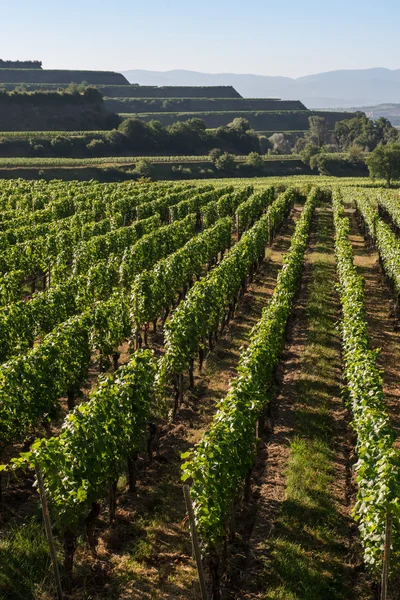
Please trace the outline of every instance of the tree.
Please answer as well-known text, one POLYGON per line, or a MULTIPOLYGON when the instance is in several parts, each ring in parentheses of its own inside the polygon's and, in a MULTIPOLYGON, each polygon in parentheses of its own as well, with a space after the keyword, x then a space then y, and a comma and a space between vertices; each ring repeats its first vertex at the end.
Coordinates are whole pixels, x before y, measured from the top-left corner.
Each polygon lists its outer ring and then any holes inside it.
POLYGON ((272 145, 270 141, 267 136, 261 135, 259 137, 260 150, 262 153, 266 153, 269 151, 268 150, 272 149, 272 145))
POLYGON ((309 131, 307 135, 310 141, 314 144, 319 148, 320 148, 327 142, 329 129, 327 121, 323 117, 315 116, 311 116, 309 119, 309 131))
POLYGON ((328 158, 326 155, 319 153, 313 155, 310 159, 309 164, 312 169, 318 169, 320 175, 329 175, 329 172, 327 168, 327 164, 328 158))
POLYGON ((320 149, 315 145, 311 144, 313 143, 308 142, 303 149, 299 153, 301 160, 306 164, 310 166, 310 162, 312 157, 320 153, 320 149))
POLYGON ((356 144, 352 144, 348 149, 348 153, 350 162, 354 163, 361 162, 364 160, 364 153, 363 149, 360 145, 356 144))
POLYGON ((234 118, 232 122, 227 126, 231 128, 231 129, 235 129, 243 133, 247 132, 251 129, 249 121, 247 119, 240 117, 236 117, 238 118, 234 118))
POLYGON ((274 151, 279 153, 281 154, 285 154, 290 152, 290 145, 283 133, 276 133, 269 137, 269 140, 272 145, 274 151))
POLYGON ((153 175, 155 168, 153 164, 151 163, 150 159, 144 158, 137 160, 135 167, 135 173, 141 176, 142 177, 149 178, 153 175))
POLYGON ((388 187, 390 187, 391 183, 394 178, 400 178, 400 143, 389 143, 385 145, 379 144, 366 160, 371 177, 380 177, 385 179, 388 187))
POLYGON ((213 165, 215 166, 218 160, 221 156, 223 153, 221 152, 223 151, 218 148, 213 148, 209 153, 209 158, 213 165))
POLYGON ((383 117, 379 118, 375 122, 370 119, 363 113, 359 113, 356 118, 339 121, 335 124, 335 130, 334 135, 339 150, 346 151, 352 144, 356 144, 367 150, 371 151, 376 148, 379 143, 386 143, 398 140, 398 131, 391 124, 388 120, 383 117))
POLYGON ((215 162, 215 166, 217 170, 222 171, 229 173, 233 172, 235 170, 236 166, 235 160, 233 155, 229 153, 226 152, 220 156, 215 162))
POLYGON ((98 104, 102 104, 103 102, 103 96, 101 92, 95 87, 91 86, 84 88, 83 94, 86 99, 90 102, 92 102, 98 104))
POLYGON ((297 139, 292 150, 292 153, 297 154, 299 154, 304 150, 308 143, 306 136, 302 136, 297 139))
POLYGON ((246 163, 246 164, 256 170, 262 170, 265 164, 263 157, 258 153, 256 152, 252 152, 247 156, 246 163))
POLYGON ((393 127, 389 120, 384 117, 379 117, 375 122, 375 127, 382 141, 387 142, 392 142, 397 141, 399 137, 399 133, 397 129, 393 127))
POLYGON ((121 133, 126 136, 127 146, 131 151, 143 152, 152 151, 154 141, 151 130, 147 123, 144 122, 137 118, 130 118, 125 120, 119 125, 118 130, 121 133))

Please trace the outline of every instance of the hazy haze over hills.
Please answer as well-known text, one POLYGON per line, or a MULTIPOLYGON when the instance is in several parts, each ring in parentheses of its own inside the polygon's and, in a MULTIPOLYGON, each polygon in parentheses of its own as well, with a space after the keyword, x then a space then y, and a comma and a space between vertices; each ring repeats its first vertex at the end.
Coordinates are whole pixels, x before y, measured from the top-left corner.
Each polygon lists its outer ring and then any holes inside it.
POLYGON ((242 96, 251 98, 274 97, 291 100, 301 100, 308 108, 328 108, 341 107, 346 108, 384 103, 400 103, 400 69, 392 70, 381 68, 373 68, 362 70, 341 70, 305 76, 294 79, 287 77, 266 76, 228 73, 212 74, 181 70, 175 70, 162 72, 141 70, 131 70, 122 72, 131 83, 138 83, 142 85, 197 85, 201 86, 214 85, 233 85, 242 96))

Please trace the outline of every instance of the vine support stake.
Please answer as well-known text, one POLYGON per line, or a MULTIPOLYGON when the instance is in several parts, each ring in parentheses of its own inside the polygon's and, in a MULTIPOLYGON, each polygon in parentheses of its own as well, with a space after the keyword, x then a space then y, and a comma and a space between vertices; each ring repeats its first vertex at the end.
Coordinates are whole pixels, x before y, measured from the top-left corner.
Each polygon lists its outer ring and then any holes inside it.
POLYGON ((42 474, 39 463, 35 463, 35 468, 38 482, 38 486, 40 495, 45 528, 49 546, 54 575, 57 591, 57 596, 58 600, 63 600, 63 595, 60 576, 58 568, 56 553, 52 531, 46 493, 42 474))
POLYGON ((195 521, 193 507, 190 495, 190 489, 188 485, 184 485, 183 489, 189 520, 192 543, 196 562, 199 580, 202 600, 208 600, 206 585, 203 566, 195 521))
POLYGON ((388 584, 389 575, 390 555, 391 542, 392 524, 392 515, 388 512, 386 520, 386 526, 385 537, 384 552, 382 573, 381 586, 381 593, 380 600, 387 600, 388 584))
POLYGON ((183 403, 184 394, 183 393, 183 373, 180 373, 179 376, 179 405, 180 407, 183 403))

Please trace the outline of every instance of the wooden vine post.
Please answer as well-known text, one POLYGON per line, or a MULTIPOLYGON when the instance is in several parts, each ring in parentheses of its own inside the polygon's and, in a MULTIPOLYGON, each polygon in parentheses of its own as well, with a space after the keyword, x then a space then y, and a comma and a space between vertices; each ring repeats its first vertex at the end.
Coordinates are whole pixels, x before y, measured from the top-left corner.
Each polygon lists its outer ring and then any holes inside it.
POLYGON ((35 463, 35 467, 38 483, 39 492, 40 496, 44 521, 46 533, 48 541, 54 575, 57 591, 57 596, 58 600, 63 600, 63 595, 60 576, 58 568, 57 558, 51 526, 50 518, 46 494, 43 478, 39 463, 35 463))
POLYGON ((387 515, 386 524, 385 539, 384 550, 383 563, 381 585, 381 593, 380 600, 387 600, 389 572, 390 560, 391 539, 392 527, 392 516, 389 512, 387 515))
POLYGON ((200 586, 202 600, 208 600, 205 578, 204 573, 203 565, 201 557, 200 547, 198 539, 193 507, 190 495, 190 489, 188 485, 184 485, 183 489, 189 520, 190 528, 193 550, 196 561, 197 568, 200 586))

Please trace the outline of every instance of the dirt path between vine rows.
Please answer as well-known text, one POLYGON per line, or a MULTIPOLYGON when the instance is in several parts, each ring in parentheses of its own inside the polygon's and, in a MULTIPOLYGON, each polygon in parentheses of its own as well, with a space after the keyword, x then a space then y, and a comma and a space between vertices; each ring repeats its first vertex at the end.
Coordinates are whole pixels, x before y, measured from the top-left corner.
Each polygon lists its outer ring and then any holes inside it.
POLYGON ((214 413, 216 403, 226 394, 231 380, 235 375, 242 346, 246 345, 251 330, 258 320, 273 291, 282 260, 290 245, 291 236, 303 207, 295 206, 287 222, 267 253, 267 257, 239 304, 235 317, 206 360, 201 374, 195 370, 195 386, 193 391, 186 391, 183 404, 174 423, 162 425, 154 460, 151 466, 143 459, 143 468, 139 475, 137 494, 133 496, 125 493, 124 482, 120 481, 116 528, 109 529, 103 516, 96 531, 99 538, 98 560, 94 560, 83 545, 78 549, 76 558, 77 586, 72 598, 81 598, 84 584, 92 600, 117 599, 121 600, 174 599, 196 600, 200 597, 197 588, 195 566, 191 556, 191 544, 187 524, 184 520, 186 512, 180 478, 181 453, 186 451, 200 440, 214 413))
POLYGON ((239 534, 231 551, 229 579, 223 597, 230 600, 290 599, 319 600, 339 598, 370 598, 368 587, 360 570, 360 554, 357 545, 357 529, 351 517, 355 489, 351 474, 352 451, 350 441, 347 412, 340 397, 341 373, 340 342, 335 324, 340 316, 340 302, 334 287, 335 271, 333 248, 333 220, 331 208, 317 209, 312 227, 301 285, 288 330, 288 336, 280 367, 278 390, 271 404, 270 430, 262 440, 263 444, 254 469, 252 499, 238 518, 239 534), (310 478, 320 478, 327 485, 318 490, 296 483, 296 469, 310 478), (326 330, 321 332, 321 319, 326 321, 326 330), (320 460, 322 474, 317 472, 320 460))
POLYGON ((367 246, 357 224, 355 216, 353 211, 348 210, 346 215, 350 217, 350 238, 352 245, 356 264, 359 272, 365 278, 365 299, 368 328, 372 348, 380 350, 378 357, 378 364, 382 371, 385 398, 391 420, 397 435, 396 446, 400 448, 400 321, 395 311, 394 295, 378 262, 378 252, 374 249, 367 246))

